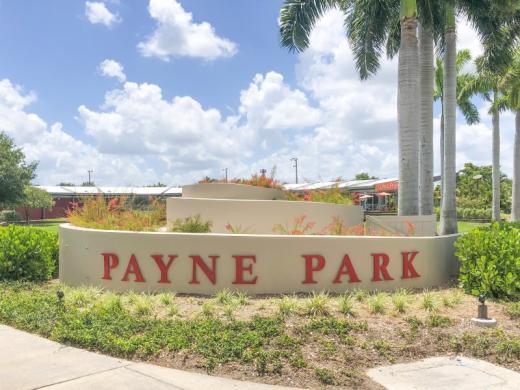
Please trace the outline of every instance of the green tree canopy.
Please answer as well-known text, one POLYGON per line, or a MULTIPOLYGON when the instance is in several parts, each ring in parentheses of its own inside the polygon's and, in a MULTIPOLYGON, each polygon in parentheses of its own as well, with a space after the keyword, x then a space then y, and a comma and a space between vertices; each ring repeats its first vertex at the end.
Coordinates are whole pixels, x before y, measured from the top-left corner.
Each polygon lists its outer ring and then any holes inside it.
POLYGON ((355 180, 363 180, 378 179, 377 177, 371 176, 367 173, 366 172, 362 172, 355 175, 355 180))
MULTIPOLYGON (((492 196, 492 166, 478 166, 471 163, 466 163, 463 169, 458 172, 457 177, 457 190, 458 206, 468 208, 491 208, 492 196)), ((500 207, 502 211, 508 213, 511 209, 511 201, 512 181, 503 173, 501 173, 501 190, 500 207)))
POLYGON ((25 214, 26 221, 28 222, 30 217, 30 210, 34 208, 40 208, 51 209, 54 203, 52 197, 47 191, 31 186, 27 186, 24 190, 24 196, 21 204, 24 210, 25 214))
POLYGON ((23 151, 15 145, 13 140, 4 133, 0 131, 0 206, 14 206, 20 203, 24 197, 24 188, 29 185, 31 180, 35 177, 35 173, 37 166, 37 162, 26 163, 23 151))

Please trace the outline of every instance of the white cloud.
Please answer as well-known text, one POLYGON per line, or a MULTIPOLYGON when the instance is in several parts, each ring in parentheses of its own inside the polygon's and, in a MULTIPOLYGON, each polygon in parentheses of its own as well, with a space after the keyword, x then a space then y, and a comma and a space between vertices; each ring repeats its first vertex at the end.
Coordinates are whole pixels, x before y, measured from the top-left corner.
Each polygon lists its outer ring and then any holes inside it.
POLYGON ((108 27, 111 27, 117 23, 118 23, 122 20, 117 13, 115 14, 110 11, 103 2, 96 2, 86 1, 85 6, 85 15, 91 24, 102 24, 108 27))
MULTIPOLYGON (((297 87, 290 86, 281 74, 273 71, 257 75, 240 93, 240 103, 236 115, 226 116, 214 108, 206 107, 190 96, 165 97, 158 84, 127 82, 122 65, 112 60, 106 60, 98 67, 102 74, 119 79, 122 83, 114 90, 107 92, 99 109, 81 105, 78 109, 78 120, 93 145, 80 141, 64 131, 59 123, 50 126, 39 116, 27 110, 36 97, 34 93, 24 93, 8 80, 0 80, 0 128, 6 129, 25 150, 29 158, 41 160, 38 180, 43 184, 52 184, 59 181, 77 181, 90 168, 96 172, 96 182, 108 184, 143 184, 158 180, 170 183, 187 184, 204 176, 221 177, 224 166, 230 168, 230 177, 244 177, 263 168, 278 167, 278 179, 292 182, 294 174, 290 157, 299 157, 300 178, 328 180, 340 176, 348 178, 362 171, 381 177, 396 177, 398 173, 396 96, 397 90, 397 61, 383 60, 380 72, 367 82, 361 82, 355 69, 352 53, 345 38, 342 14, 336 11, 327 14, 317 25, 312 35, 309 49, 298 57, 296 69, 297 87)), ((457 142, 457 165, 459 169, 467 160, 483 164, 491 164, 491 129, 489 116, 484 113, 482 125, 466 126, 459 114, 457 142)), ((150 40, 176 17, 184 16, 184 24, 178 22, 176 26, 198 26, 176 1, 152 1, 149 7, 167 5, 160 19, 157 15, 159 27, 150 40)), ((514 119, 509 113, 502 116, 502 165, 509 175, 512 171, 512 147, 514 119)), ((459 48, 475 44, 470 31, 463 24, 459 29, 459 48)), ((435 118, 435 145, 436 173, 438 173, 439 118, 435 118)), ((182 54, 168 52, 164 58, 182 54)), ((479 102, 481 112, 486 108, 479 102)))
POLYGON ((85 180, 87 170, 94 170, 96 177, 95 181, 100 184, 123 184, 142 183, 139 178, 146 177, 148 183, 158 179, 155 171, 146 166, 142 157, 116 156, 101 153, 92 146, 74 138, 63 130, 61 123, 55 123, 50 126, 41 118, 34 113, 27 112, 28 107, 36 98, 32 92, 25 96, 20 88, 7 79, 2 79, 0 83, 0 129, 13 138, 16 144, 22 148, 28 161, 39 161, 36 182, 40 184, 54 184, 64 181, 79 183, 85 180))
POLYGON ((84 106, 79 106, 79 118, 84 125, 87 133, 93 137, 102 151, 113 153, 157 154, 175 155, 179 159, 195 159, 212 161, 218 156, 224 156, 236 149, 235 137, 232 137, 233 119, 224 120, 219 111, 214 109, 205 109, 197 101, 190 97, 175 97, 170 101, 163 99, 161 88, 154 84, 126 82, 122 88, 107 93, 103 105, 104 111, 94 111, 84 106))
POLYGON ((100 63, 99 67, 99 71, 100 71, 102 75, 109 77, 113 77, 117 78, 120 82, 126 82, 126 76, 124 72, 124 69, 122 65, 116 61, 111 59, 106 59, 100 63))
POLYGON ((167 62, 172 57, 195 57, 207 60, 213 60, 220 57, 231 57, 237 52, 237 45, 230 40, 217 36, 214 29, 208 22, 197 23, 193 22, 193 17, 191 13, 185 11, 182 6, 175 0, 150 0, 148 9, 151 17, 157 21, 156 29, 146 41, 137 44, 141 54, 146 57, 157 57, 167 62))
POLYGON ((297 89, 293 90, 285 83, 282 75, 272 71, 263 76, 262 74, 257 74, 254 78, 248 89, 241 92, 241 100, 240 113, 247 118, 248 126, 258 129, 298 129, 313 126, 319 123, 320 117, 320 111, 310 106, 306 95, 302 91, 297 89))

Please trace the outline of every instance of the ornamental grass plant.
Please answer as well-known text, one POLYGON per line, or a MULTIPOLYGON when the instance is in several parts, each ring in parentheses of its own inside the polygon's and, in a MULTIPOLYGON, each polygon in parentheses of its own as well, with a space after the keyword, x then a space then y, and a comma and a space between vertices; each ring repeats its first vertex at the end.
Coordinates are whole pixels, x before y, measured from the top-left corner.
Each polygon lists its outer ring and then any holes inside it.
POLYGON ((159 199, 151 198, 143 205, 138 208, 132 205, 136 202, 125 196, 117 197, 107 200, 101 195, 95 197, 83 199, 80 203, 74 203, 72 207, 67 214, 67 218, 70 223, 76 226, 95 229, 116 230, 139 231, 154 231, 165 224, 166 220, 166 209, 165 202, 159 199))

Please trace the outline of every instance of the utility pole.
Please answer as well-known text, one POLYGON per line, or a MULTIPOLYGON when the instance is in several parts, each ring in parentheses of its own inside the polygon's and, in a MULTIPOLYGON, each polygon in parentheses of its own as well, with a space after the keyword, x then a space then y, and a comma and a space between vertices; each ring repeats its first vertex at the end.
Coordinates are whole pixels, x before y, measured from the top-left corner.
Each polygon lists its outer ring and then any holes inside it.
POLYGON ((88 170, 88 183, 90 187, 91 184, 91 175, 93 172, 93 170, 88 170))
POLYGON ((294 167, 295 169, 295 183, 298 184, 298 158, 294 157, 289 160, 294 162, 293 168, 294 167))
POLYGON ((225 173, 225 182, 228 182, 228 168, 224 168, 222 169, 225 173))
POLYGON ((262 177, 266 177, 267 170, 265 169, 260 169, 260 173, 262 177))

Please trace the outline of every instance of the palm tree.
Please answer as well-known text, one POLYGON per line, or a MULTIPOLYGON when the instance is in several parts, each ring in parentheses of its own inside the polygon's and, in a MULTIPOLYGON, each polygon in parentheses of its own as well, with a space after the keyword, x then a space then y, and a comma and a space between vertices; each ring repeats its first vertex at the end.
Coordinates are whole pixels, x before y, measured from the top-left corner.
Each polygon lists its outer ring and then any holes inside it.
POLYGON ((513 163, 513 183, 511 220, 516 221, 520 220, 520 49, 517 49, 512 63, 505 73, 500 85, 501 89, 504 94, 504 98, 507 108, 512 110, 515 114, 515 133, 514 140, 513 163))
MULTIPOLYGON (((468 64, 471 60, 471 54, 469 50, 462 50, 457 52, 456 61, 457 83, 457 106, 464 116, 467 124, 471 125, 479 122, 480 120, 477 107, 471 101, 471 93, 467 89, 468 84, 474 80, 475 76, 467 73, 462 73, 464 66, 468 64)), ((443 83, 444 67, 443 60, 437 56, 436 63, 434 88, 433 97, 434 101, 440 101, 441 105, 440 136, 440 153, 441 173, 443 172, 444 162, 444 117, 442 108, 443 104, 443 83)), ((441 174, 441 189, 442 187, 443 178, 441 174)))
POLYGON ((417 30, 417 5, 415 0, 402 0, 401 5, 401 35, 398 62, 398 126, 399 148, 399 186, 398 215, 417 215, 419 211, 418 189, 419 185, 418 179, 419 139, 419 64, 417 30))
POLYGON ((477 66, 477 76, 467 84, 463 91, 466 93, 479 93, 490 105, 489 113, 492 118, 492 219, 496 221, 500 220, 500 187, 501 183, 500 166, 500 112, 504 110, 506 106, 504 97, 500 90, 505 76, 504 71, 500 72, 489 68, 485 58, 479 57, 475 62, 477 66))
POLYGON ((431 94, 434 77, 433 52, 434 41, 432 29, 422 24, 419 25, 419 76, 420 98, 420 133, 419 156, 419 210, 421 215, 429 215, 433 214, 433 165, 434 160, 433 155, 433 94, 431 94))
POLYGON ((455 7, 454 0, 447 0, 445 3, 445 27, 444 38, 445 46, 444 61, 443 84, 443 103, 442 110, 444 118, 444 159, 443 170, 441 174, 444 179, 442 189, 442 201, 440 221, 440 226, 441 234, 450 234, 457 233, 456 192, 456 26, 455 7))
MULTIPOLYGON (((310 33, 317 19, 327 10, 333 7, 338 7, 345 13, 347 34, 351 42, 355 60, 361 78, 365 79, 378 70, 380 57, 386 44, 388 52, 396 52, 399 46, 398 81, 398 116, 399 138, 399 179, 400 183, 398 211, 400 215, 417 215, 419 211, 419 199, 418 195, 419 181, 419 102, 419 60, 417 32, 418 12, 416 0, 388 0, 384 1, 356 0, 337 1, 331 0, 310 0, 306 1, 286 0, 280 14, 281 44, 293 51, 302 51, 308 46, 310 33)), ((433 75, 428 96, 431 101, 431 88, 433 88, 433 75)))

